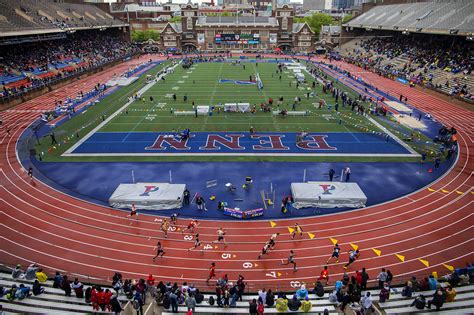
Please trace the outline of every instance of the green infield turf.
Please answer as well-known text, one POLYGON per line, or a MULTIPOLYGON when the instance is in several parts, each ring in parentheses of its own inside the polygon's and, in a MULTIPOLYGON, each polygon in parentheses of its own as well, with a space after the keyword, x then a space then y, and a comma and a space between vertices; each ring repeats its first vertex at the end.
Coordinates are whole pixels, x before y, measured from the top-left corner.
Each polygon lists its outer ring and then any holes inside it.
MULTIPOLYGON (((203 131, 248 131, 252 125, 256 132, 274 131, 281 132, 359 132, 382 131, 363 116, 351 112, 350 108, 339 106, 340 114, 334 111, 334 99, 330 93, 323 93, 321 84, 312 89, 314 79, 304 72, 307 82, 298 85, 291 71, 285 70, 281 73, 277 73, 278 68, 276 63, 254 63, 242 62, 241 64, 223 63, 197 63, 187 70, 179 66, 163 80, 158 82, 133 103, 106 124, 100 128, 98 132, 126 132, 177 131, 189 128, 192 132, 203 131), (196 106, 201 105, 214 106, 227 103, 249 103, 257 108, 255 113, 228 113, 215 110, 212 116, 177 116, 176 111, 193 111, 193 101, 196 106), (273 99, 273 110, 283 109, 292 110, 295 97, 301 98, 295 109, 299 111, 308 111, 308 116, 291 116, 283 117, 259 110, 260 104, 268 102, 269 98, 273 99), (231 82, 220 84, 219 80, 236 80, 247 81, 254 78, 257 72, 263 83, 264 88, 259 90, 255 84, 241 85, 231 82), (321 98, 332 106, 332 110, 316 108, 321 98), (277 102, 283 96, 283 103, 278 107, 277 102), (315 95, 308 97, 308 93, 315 95)), ((228 161, 368 161, 414 161, 416 158, 406 157, 402 158, 374 157, 355 158, 351 157, 251 157, 226 157, 210 156, 205 158, 188 156, 174 157, 61 157, 64 151, 113 113, 118 111, 132 95, 145 85, 146 74, 154 75, 171 62, 166 62, 145 73, 135 83, 120 89, 86 111, 55 129, 56 136, 61 144, 52 151, 46 138, 36 149, 40 152, 44 152, 43 160, 48 161, 228 161)), ((336 87, 341 88, 353 98, 358 94, 337 82, 336 87)))

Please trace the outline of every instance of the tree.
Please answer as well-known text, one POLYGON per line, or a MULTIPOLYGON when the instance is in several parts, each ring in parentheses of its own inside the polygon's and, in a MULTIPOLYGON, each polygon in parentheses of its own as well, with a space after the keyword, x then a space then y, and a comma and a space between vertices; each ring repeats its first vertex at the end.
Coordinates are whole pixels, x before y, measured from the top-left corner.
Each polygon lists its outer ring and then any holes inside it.
POLYGON ((342 20, 342 24, 346 23, 347 22, 351 19, 352 19, 353 16, 349 14, 350 15, 345 15, 343 19, 342 20))
POLYGON ((149 29, 142 31, 136 30, 132 31, 132 41, 137 42, 142 42, 147 41, 151 39, 155 41, 159 41, 160 36, 159 32, 153 29, 149 29))
POLYGON ((336 22, 330 15, 323 13, 316 13, 312 15, 304 17, 305 18, 297 18, 295 22, 302 23, 306 22, 315 33, 316 37, 318 37, 321 30, 321 26, 326 25, 332 25, 336 24, 336 22))
POLYGON ((167 22, 172 23, 181 22, 181 16, 174 16, 167 22))

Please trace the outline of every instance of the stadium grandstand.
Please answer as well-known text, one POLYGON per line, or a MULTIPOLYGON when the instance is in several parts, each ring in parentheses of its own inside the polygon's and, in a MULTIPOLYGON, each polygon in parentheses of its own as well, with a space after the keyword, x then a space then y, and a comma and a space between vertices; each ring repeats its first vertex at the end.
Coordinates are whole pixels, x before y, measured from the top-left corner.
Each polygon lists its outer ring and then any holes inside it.
POLYGON ((470 102, 474 102, 474 77, 471 73, 474 66, 473 50, 474 46, 474 1, 441 1, 379 5, 373 7, 352 19, 344 25, 342 36, 345 42, 339 50, 345 60, 369 67, 379 73, 390 76, 404 83, 421 85, 470 102))
POLYGON ((136 54, 138 50, 127 41, 128 26, 105 12, 92 5, 72 3, 47 1, 21 1, 1 0, 0 5, 0 83, 1 87, 0 100, 4 105, 9 102, 27 94, 33 90, 43 89, 64 80, 99 67, 136 54))

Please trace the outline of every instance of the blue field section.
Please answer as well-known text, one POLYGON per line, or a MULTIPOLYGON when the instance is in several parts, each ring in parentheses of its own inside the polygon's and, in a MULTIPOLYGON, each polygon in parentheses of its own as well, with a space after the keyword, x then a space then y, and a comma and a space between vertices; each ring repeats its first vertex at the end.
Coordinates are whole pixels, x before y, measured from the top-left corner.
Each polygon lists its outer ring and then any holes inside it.
POLYGON ((301 143, 296 144, 296 133, 259 133, 252 136, 247 133, 192 133, 190 138, 187 142, 182 140, 178 136, 167 133, 139 132, 128 133, 114 132, 100 132, 94 134, 71 153, 146 153, 175 154, 208 153, 212 154, 227 153, 233 153, 237 155, 243 153, 265 154, 274 153, 287 153, 310 154, 321 153, 344 154, 409 154, 408 150, 392 139, 370 133, 310 133, 301 143))

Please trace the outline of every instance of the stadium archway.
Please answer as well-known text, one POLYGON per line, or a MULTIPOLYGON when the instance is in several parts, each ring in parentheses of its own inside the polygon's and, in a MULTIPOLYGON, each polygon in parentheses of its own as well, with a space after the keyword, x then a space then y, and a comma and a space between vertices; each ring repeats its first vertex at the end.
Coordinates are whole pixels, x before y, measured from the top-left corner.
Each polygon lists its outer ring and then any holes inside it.
POLYGON ((185 51, 196 51, 198 49, 197 45, 196 45, 192 43, 186 43, 181 47, 183 47, 182 50, 185 51))
POLYGON ((283 43, 284 44, 279 44, 278 47, 279 49, 280 47, 281 51, 291 51, 292 47, 291 44, 283 43))

